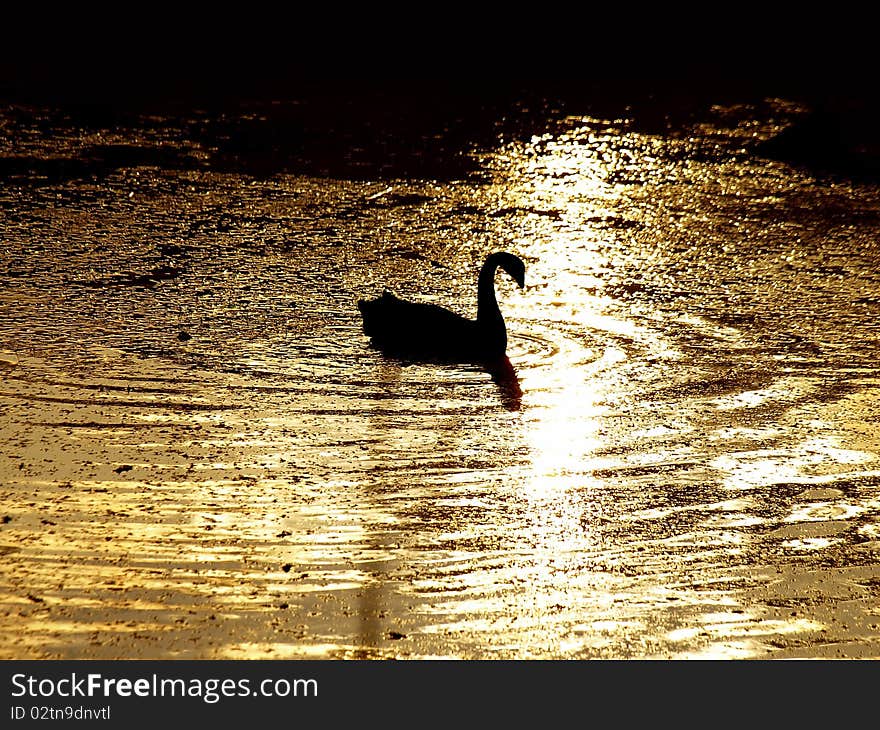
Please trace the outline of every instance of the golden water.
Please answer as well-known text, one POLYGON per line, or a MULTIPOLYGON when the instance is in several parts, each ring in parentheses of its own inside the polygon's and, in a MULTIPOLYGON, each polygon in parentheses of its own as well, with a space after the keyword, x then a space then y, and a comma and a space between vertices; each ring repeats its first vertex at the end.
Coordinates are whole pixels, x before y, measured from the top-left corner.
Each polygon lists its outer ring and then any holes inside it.
MULTIPOLYGON (((95 177, 11 180, 0 191, 0 494, 5 522, 0 527, 0 655, 5 657, 136 658, 436 657, 493 658, 880 656, 880 461, 878 345, 880 195, 876 186, 820 178, 753 154, 754 142, 772 136, 798 110, 779 100, 771 110, 724 109, 681 135, 641 133, 624 119, 555 118, 540 135, 473 151, 481 174, 449 182, 241 174, 129 166, 95 177), (497 284, 516 378, 500 383, 478 367, 396 362, 368 347, 355 302, 386 289, 474 316, 478 265, 493 250, 511 250, 527 263, 525 290, 499 274, 497 284)), ((47 137, 15 128, 14 143, 38 156, 67 155, 82 137, 47 137)), ((184 133, 145 123, 137 143, 202 151, 184 133)))

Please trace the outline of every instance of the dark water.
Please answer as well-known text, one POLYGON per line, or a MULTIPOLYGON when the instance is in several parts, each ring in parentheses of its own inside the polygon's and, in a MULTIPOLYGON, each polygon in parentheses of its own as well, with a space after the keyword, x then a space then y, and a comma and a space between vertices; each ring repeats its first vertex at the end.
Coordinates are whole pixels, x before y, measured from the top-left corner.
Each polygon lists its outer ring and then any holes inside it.
POLYGON ((414 116, 337 98, 210 109, 180 109, 109 115, 93 110, 9 105, 0 118, 0 376, 3 524, 0 528, 3 657, 438 657, 489 658, 878 656, 880 512, 878 349, 880 195, 875 183, 769 159, 762 144, 806 118, 808 106, 787 98, 698 105, 673 120, 661 107, 591 115, 533 100, 450 109, 439 102, 414 116), (500 380, 476 366, 401 363, 369 348, 355 302, 386 289, 474 316, 478 266, 494 250, 508 250, 526 261, 526 288, 496 278, 515 374, 500 380))

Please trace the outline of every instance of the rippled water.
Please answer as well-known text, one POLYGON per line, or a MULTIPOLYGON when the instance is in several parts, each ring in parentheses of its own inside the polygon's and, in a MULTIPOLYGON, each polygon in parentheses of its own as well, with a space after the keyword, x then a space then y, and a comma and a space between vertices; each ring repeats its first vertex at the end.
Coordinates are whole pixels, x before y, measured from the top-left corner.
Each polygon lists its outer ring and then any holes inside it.
POLYGON ((880 656, 880 463, 878 346, 880 197, 877 186, 821 177, 758 156, 756 146, 799 116, 797 105, 776 99, 759 106, 715 107, 688 128, 650 135, 628 120, 552 115, 535 135, 473 148, 462 173, 447 181, 382 175, 254 174, 203 164, 212 154, 184 117, 144 117, 128 128, 80 128, 47 109, 6 109, 2 128, 6 178, 0 192, 0 424, 3 523, 0 527, 0 655, 7 657, 379 657, 546 658, 880 656), (384 289, 474 315, 478 265, 494 250, 513 251, 527 263, 524 291, 500 273, 496 280, 514 373, 502 379, 474 366, 398 362, 370 349, 355 303, 384 289), (96 169, 83 150, 90 146, 120 152, 122 161, 96 169))

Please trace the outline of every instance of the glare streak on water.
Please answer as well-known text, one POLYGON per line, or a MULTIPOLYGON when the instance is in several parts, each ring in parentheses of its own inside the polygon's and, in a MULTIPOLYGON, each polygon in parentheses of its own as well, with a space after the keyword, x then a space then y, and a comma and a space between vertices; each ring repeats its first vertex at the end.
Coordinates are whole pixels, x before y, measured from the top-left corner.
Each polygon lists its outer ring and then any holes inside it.
MULTIPOLYGON (((488 182, 365 181, 124 167, 101 177, 3 187, 0 222, 9 243, 0 255, 0 387, 4 524, 0 537, 4 656, 381 657, 654 657, 799 655, 803 647, 838 644, 856 655, 877 656, 876 590, 880 497, 876 347, 879 195, 873 186, 839 188, 777 163, 737 153, 743 128, 709 124, 686 139, 643 134, 622 123, 571 117, 550 124, 545 134, 479 154, 488 182), (475 314, 475 274, 485 254, 500 248, 527 261, 525 292, 499 274, 497 288, 508 326, 516 383, 497 382, 479 367, 397 362, 371 349, 360 331, 356 301, 385 289, 475 314), (855 223, 843 224, 827 210, 862 212, 855 223), (851 601, 845 628, 834 611, 851 601)), ((741 122, 769 134, 771 125, 744 112, 741 122)), ((178 143, 200 154, 182 130, 178 143)))

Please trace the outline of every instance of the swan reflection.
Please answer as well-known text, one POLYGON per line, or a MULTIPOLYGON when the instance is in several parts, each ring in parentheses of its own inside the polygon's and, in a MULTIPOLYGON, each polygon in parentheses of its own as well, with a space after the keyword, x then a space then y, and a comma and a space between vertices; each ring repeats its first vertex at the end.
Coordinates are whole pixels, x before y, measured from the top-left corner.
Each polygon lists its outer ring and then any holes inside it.
POLYGON ((493 361, 486 363, 486 369, 498 389, 502 403, 508 411, 521 411, 523 395, 518 374, 508 356, 493 361))

